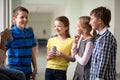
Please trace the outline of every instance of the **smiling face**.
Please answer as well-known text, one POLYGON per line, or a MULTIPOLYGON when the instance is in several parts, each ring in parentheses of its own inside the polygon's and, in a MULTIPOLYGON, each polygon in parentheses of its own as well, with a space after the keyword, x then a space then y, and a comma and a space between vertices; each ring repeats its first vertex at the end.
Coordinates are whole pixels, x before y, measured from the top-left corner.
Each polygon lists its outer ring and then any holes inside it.
POLYGON ((18 11, 17 14, 17 16, 13 17, 13 22, 15 22, 18 27, 18 28, 23 29, 25 28, 28 22, 28 13, 24 11, 18 11))
POLYGON ((65 35, 65 33, 68 28, 68 27, 65 26, 63 22, 56 20, 54 23, 54 29, 56 33, 58 36, 65 35))

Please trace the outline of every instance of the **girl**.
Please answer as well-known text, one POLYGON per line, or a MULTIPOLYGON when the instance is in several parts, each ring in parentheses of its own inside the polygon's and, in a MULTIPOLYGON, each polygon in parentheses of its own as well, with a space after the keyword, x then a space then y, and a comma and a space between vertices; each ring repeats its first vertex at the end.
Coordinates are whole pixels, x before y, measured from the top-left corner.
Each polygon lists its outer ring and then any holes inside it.
MULTIPOLYGON (((73 56, 76 60, 77 61, 77 65, 74 75, 73 80, 88 80, 90 67, 91 56, 93 48, 93 37, 90 33, 92 29, 93 28, 89 25, 90 17, 86 16, 83 16, 79 18, 77 22, 77 28, 78 34, 74 36, 74 40, 72 52, 73 56), (81 37, 79 36, 82 35, 81 37), (79 43, 77 42, 80 41, 79 43)), ((95 32, 94 33, 95 35, 95 32)))
POLYGON ((47 57, 47 63, 45 75, 45 80, 65 80, 67 79, 66 74, 67 69, 68 67, 69 61, 74 61, 74 60, 71 56, 71 52, 72 44, 73 40, 70 38, 69 31, 69 22, 68 18, 64 16, 59 16, 61 17, 56 18, 54 24, 54 29, 57 35, 58 36, 49 39, 47 45, 47 54, 46 59, 47 57), (50 51, 52 47, 52 46, 56 46, 56 51, 54 52, 50 51))

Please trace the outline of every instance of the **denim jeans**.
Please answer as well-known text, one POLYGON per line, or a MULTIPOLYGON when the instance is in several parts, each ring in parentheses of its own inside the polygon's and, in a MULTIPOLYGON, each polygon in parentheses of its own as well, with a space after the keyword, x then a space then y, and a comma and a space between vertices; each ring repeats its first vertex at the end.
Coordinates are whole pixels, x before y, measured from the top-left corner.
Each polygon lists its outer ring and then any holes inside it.
POLYGON ((6 79, 3 79, 3 80, 26 80, 25 75, 22 71, 19 71, 19 70, 10 70, 10 69, 2 68, 0 67, 0 76, 2 76, 0 77, 0 80, 2 80, 2 78, 1 77, 5 77, 6 79), (7 79, 8 77, 9 79, 7 79))
POLYGON ((67 80, 66 71, 65 70, 61 70, 49 69, 47 67, 45 74, 45 80, 67 80))

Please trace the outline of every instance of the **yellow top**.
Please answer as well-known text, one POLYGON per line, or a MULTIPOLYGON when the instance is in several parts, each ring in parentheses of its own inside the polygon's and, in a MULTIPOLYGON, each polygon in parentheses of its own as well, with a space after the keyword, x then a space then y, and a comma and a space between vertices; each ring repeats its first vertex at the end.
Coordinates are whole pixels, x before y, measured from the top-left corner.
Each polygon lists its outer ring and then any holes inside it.
MULTIPOLYGON (((72 38, 68 38, 62 41, 59 40, 58 37, 53 37, 55 38, 51 38, 48 40, 47 47, 49 50, 50 50, 52 46, 56 46, 57 50, 64 54, 69 55, 67 56, 71 56, 71 51, 73 39, 72 38)), ((52 69, 63 70, 67 70, 69 62, 65 59, 61 57, 56 57, 54 58, 53 58, 47 61, 47 66, 45 67, 52 69)))

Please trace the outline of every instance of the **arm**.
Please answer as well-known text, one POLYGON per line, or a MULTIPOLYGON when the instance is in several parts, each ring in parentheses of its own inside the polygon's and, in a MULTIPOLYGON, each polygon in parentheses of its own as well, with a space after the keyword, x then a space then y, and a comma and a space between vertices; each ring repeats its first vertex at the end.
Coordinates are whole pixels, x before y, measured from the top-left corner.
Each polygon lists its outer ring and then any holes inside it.
POLYGON ((92 54, 93 48, 93 43, 92 42, 88 42, 86 45, 86 47, 82 57, 81 57, 77 54, 76 53, 75 58, 79 64, 84 65, 86 65, 88 62, 92 54))
POLYGON ((74 62, 76 60, 71 56, 69 56, 65 54, 58 51, 56 51, 56 56, 65 58, 67 61, 71 61, 74 62))
POLYGON ((3 64, 6 56, 5 53, 6 52, 1 49, 0 50, 0 66, 3 64))
POLYGON ((35 52, 36 50, 34 46, 32 49, 32 60, 33 68, 32 77, 34 80, 37 73, 37 65, 35 52))
POLYGON ((75 56, 78 52, 78 49, 83 36, 81 35, 75 35, 73 41, 72 49, 71 50, 72 57, 75 58, 75 56))
POLYGON ((53 52, 52 54, 49 49, 47 49, 47 53, 46 57, 47 61, 55 57, 56 56, 53 52))
POLYGON ((75 56, 77 53, 78 49, 77 48, 77 44, 73 43, 71 51, 72 57, 75 58, 75 56))
POLYGON ((6 51, 5 47, 5 43, 9 36, 10 36, 10 32, 9 29, 5 29, 2 33, 0 33, 1 38, 0 47, 0 65, 4 64, 4 62, 6 58, 5 49, 6 51))
POLYGON ((5 52, 5 43, 9 36, 10 36, 10 32, 9 29, 5 29, 1 34, 0 32, 1 40, 0 49, 4 50, 5 52))

